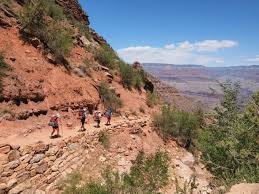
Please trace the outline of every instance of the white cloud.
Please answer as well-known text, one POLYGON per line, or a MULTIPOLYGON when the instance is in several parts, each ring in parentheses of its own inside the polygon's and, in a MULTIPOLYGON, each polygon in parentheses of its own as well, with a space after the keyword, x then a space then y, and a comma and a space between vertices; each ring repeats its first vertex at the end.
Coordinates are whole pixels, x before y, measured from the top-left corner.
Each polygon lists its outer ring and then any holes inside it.
POLYGON ((230 48, 233 47, 238 46, 238 42, 230 40, 220 40, 222 41, 216 40, 206 40, 204 41, 195 43, 194 45, 195 45, 198 51, 216 51, 220 49, 226 48, 230 48))
POLYGON ((250 62, 259 62, 259 55, 257 55, 253 58, 249 58, 245 61, 250 62))
POLYGON ((213 63, 225 63, 223 58, 211 56, 205 53, 214 52, 220 49, 229 48, 237 46, 238 42, 230 40, 205 40, 201 41, 192 43, 188 41, 186 41, 174 44, 169 44, 162 47, 141 46, 131 47, 121 49, 117 50, 118 54, 127 62, 139 61, 144 63, 145 62, 167 63, 180 64, 200 64, 205 65, 213 63))

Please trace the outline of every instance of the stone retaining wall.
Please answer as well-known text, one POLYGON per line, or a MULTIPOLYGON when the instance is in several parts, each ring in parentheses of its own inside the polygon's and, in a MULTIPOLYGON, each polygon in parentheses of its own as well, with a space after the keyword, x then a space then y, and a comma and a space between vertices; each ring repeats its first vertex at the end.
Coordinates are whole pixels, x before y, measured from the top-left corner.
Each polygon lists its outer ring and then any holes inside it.
MULTIPOLYGON (((39 142, 35 144, 26 146, 22 148, 5 144, 0 145, 0 194, 5 193, 12 194, 23 193, 21 194, 36 193, 52 193, 59 179, 75 169, 82 169, 87 162, 88 150, 94 148, 98 142, 98 129, 91 134, 90 136, 85 133, 81 133, 73 137, 61 140, 56 143, 46 144, 39 142)), ((132 119, 131 121, 123 122, 104 128, 108 131, 117 131, 122 128, 138 126, 142 126, 146 124, 146 121, 132 119)))

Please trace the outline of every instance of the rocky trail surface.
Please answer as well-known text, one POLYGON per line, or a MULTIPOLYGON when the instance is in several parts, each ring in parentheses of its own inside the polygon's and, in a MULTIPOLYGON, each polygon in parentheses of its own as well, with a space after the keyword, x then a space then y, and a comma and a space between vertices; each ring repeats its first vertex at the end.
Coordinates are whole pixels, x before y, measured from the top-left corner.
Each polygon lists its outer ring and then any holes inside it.
POLYGON ((167 151, 171 159, 169 171, 170 177, 169 185, 164 189, 163 193, 174 193, 176 178, 182 184, 195 175, 198 186, 196 191, 204 193, 210 192, 209 183, 209 175, 204 168, 196 162, 193 155, 180 147, 173 141, 169 141, 166 145, 159 136, 150 128, 150 117, 146 116, 139 117, 135 116, 115 118, 110 126, 103 125, 99 128, 95 128, 92 122, 86 132, 77 132, 79 126, 72 129, 63 129, 62 138, 54 139, 49 139, 49 134, 50 130, 45 130, 34 132, 25 137, 21 136, 12 137, 13 139, 8 139, 9 144, 3 142, 0 146, 1 159, 0 162, 1 166, 0 171, 0 193, 34 193, 38 192, 45 193, 60 193, 57 186, 60 180, 68 174, 75 170, 81 170, 85 180, 93 178, 100 178, 102 170, 107 166, 111 166, 121 173, 129 171, 133 161, 139 152, 143 151, 147 154, 155 153, 158 150, 162 150, 167 151), (99 141, 99 131, 106 131, 109 135, 110 146, 107 150, 99 141))

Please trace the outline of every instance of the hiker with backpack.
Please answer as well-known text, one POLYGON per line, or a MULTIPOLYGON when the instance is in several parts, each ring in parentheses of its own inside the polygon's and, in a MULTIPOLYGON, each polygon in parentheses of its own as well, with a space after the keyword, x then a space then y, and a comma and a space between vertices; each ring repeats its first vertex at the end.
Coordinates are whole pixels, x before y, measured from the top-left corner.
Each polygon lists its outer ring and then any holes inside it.
POLYGON ((110 125, 112 113, 112 108, 110 107, 104 112, 106 113, 104 113, 107 119, 107 121, 105 125, 110 125))
POLYGON ((86 129, 84 126, 86 121, 88 112, 86 108, 80 108, 79 113, 79 117, 81 121, 81 127, 79 131, 85 131, 86 129))
POLYGON ((60 119, 61 117, 59 113, 57 113, 53 115, 52 116, 48 124, 48 125, 52 127, 53 130, 52 131, 50 138, 56 138, 61 137, 59 133, 59 127, 60 119), (54 134, 56 130, 57 132, 57 133, 55 136, 54 134))
POLYGON ((96 127, 99 128, 100 126, 101 119, 102 115, 100 111, 96 110, 94 113, 94 120, 97 124, 96 127))

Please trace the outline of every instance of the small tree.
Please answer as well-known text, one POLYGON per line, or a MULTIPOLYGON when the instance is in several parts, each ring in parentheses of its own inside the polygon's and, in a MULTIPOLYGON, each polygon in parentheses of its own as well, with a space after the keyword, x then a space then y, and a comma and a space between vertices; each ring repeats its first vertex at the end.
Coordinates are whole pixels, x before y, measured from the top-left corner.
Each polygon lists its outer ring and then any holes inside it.
POLYGON ((248 182, 259 182, 259 167, 258 152, 259 154, 258 134, 259 130, 257 124, 257 119, 258 95, 255 95, 252 102, 248 106, 245 113, 240 111, 240 106, 238 102, 239 85, 228 83, 223 85, 224 98, 221 102, 220 106, 216 108, 214 122, 205 126, 203 131, 199 135, 198 143, 200 149, 203 153, 203 157, 209 170, 222 182, 229 185, 245 180, 248 182))
POLYGON ((197 132, 200 126, 201 125, 200 120, 196 113, 191 113, 177 110, 177 109, 170 107, 166 105, 162 107, 161 113, 158 114, 154 116, 153 120, 154 126, 159 133, 163 136, 164 140, 166 140, 169 138, 175 138, 178 142, 180 144, 186 148, 189 149, 193 144, 194 146, 194 140, 195 140, 197 136, 197 132))

